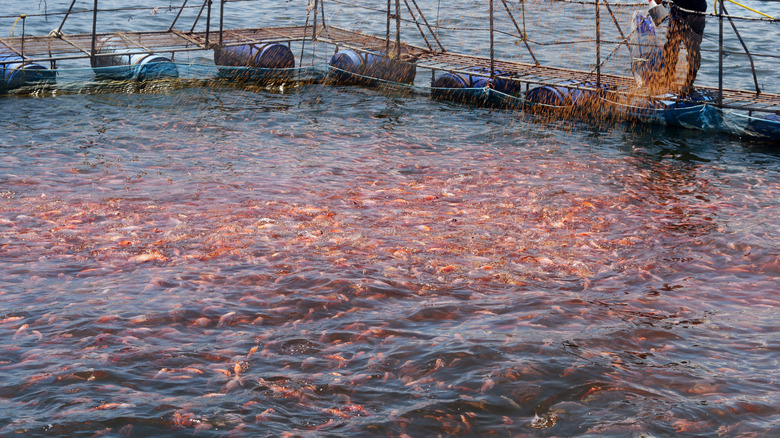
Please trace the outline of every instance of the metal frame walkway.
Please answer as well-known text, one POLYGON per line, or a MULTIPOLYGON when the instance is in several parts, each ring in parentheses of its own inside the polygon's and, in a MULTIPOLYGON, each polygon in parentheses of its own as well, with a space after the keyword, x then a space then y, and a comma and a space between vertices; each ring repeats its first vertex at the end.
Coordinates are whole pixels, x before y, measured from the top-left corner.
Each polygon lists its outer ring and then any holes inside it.
MULTIPOLYGON (((208 32, 186 32, 173 29, 168 31, 85 34, 58 34, 54 32, 45 36, 0 38, 0 47, 22 56, 29 62, 48 63, 56 69, 56 62, 62 60, 88 59, 105 55, 92 52, 93 38, 99 41, 105 38, 118 37, 125 41, 129 47, 138 49, 138 53, 173 53, 191 51, 210 50, 216 47, 256 43, 303 41, 312 42, 316 41, 357 50, 375 50, 398 54, 403 58, 415 61, 418 68, 434 71, 465 73, 469 68, 478 67, 491 68, 490 58, 472 56, 432 50, 401 43, 383 38, 332 26, 318 25, 315 32, 314 26, 293 26, 234 29, 208 32)), ((595 81, 595 73, 502 60, 493 60, 494 69, 508 73, 500 77, 513 80, 526 85, 554 85, 572 81, 584 82, 595 81)), ((780 94, 724 89, 721 108, 767 113, 780 113, 780 94)), ((609 95, 638 94, 634 78, 600 73, 599 82, 610 86, 609 95)), ((696 87, 716 93, 717 87, 696 87)))

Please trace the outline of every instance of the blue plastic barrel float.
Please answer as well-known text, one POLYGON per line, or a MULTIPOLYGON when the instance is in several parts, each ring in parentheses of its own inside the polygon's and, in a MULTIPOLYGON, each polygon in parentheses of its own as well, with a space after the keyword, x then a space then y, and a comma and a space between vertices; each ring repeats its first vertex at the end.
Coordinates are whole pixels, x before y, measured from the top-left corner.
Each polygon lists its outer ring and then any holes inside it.
POLYGON ((146 52, 139 48, 129 47, 125 41, 113 37, 109 37, 101 42, 98 54, 92 61, 92 67, 97 78, 124 81, 133 80, 142 81, 167 78, 177 78, 179 74, 177 67, 170 59, 162 55, 146 52))
POLYGON ((329 80, 339 84, 350 85, 354 84, 374 86, 378 84, 378 80, 404 84, 413 84, 416 74, 416 64, 389 58, 384 53, 376 51, 364 52, 352 50, 344 50, 336 53, 329 62, 329 80))
POLYGON ((746 129, 749 133, 760 137, 777 141, 780 141, 780 113, 774 114, 767 115, 761 118, 752 118, 748 124, 746 129))
MULTIPOLYGON (((546 85, 531 89, 526 94, 526 102, 536 104, 554 107, 568 107, 579 106, 592 100, 597 97, 596 84, 589 82, 581 82, 573 80, 568 80, 555 85, 546 85), (587 89, 577 87, 591 88, 587 89)), ((601 84, 601 90, 609 90, 611 87, 605 84, 601 84)))
POLYGON ((48 84, 56 83, 56 71, 48 69, 37 63, 26 61, 20 56, 15 54, 0 53, 0 91, 5 91, 20 88, 27 85, 48 84))
POLYGON ((716 93, 708 90, 694 90, 686 94, 668 93, 657 97, 647 103, 647 111, 640 110, 634 112, 645 122, 660 122, 672 126, 679 126, 697 129, 710 129, 721 128, 723 124, 722 112, 715 106, 717 99, 716 93))
POLYGON ((223 78, 246 80, 250 79, 259 80, 280 80, 292 78, 295 66, 295 58, 289 46, 277 43, 267 43, 265 44, 248 44, 236 46, 219 47, 214 50, 214 62, 219 68, 219 76, 223 78))
MULTIPOLYGON (((431 95, 433 98, 475 103, 486 97, 483 89, 488 88, 509 95, 517 95, 521 90, 521 83, 513 80, 498 77, 490 79, 490 69, 482 67, 472 67, 465 70, 469 73, 458 73, 450 72, 437 77, 432 83, 431 95)), ((494 76, 510 76, 508 72, 496 70, 494 76)))

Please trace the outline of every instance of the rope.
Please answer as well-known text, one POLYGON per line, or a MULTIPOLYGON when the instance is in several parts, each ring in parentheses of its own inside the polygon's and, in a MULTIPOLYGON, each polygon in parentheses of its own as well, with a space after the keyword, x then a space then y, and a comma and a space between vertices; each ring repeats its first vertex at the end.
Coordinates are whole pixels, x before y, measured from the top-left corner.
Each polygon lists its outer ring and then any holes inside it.
POLYGON ((299 63, 298 65, 302 67, 306 39, 305 37, 308 26, 310 16, 311 8, 311 2, 307 0, 307 6, 306 10, 307 10, 306 18, 304 26, 304 38, 301 45, 301 51, 299 63))
MULTIPOLYGON (((736 5, 755 13, 768 18, 774 20, 775 18, 769 15, 763 13, 747 6, 739 3, 733 0, 726 0, 736 5)), ((714 5, 714 10, 716 14, 718 9, 718 7, 717 9, 718 1, 720 0, 715 0, 714 5)), ((725 8, 724 11, 725 13, 725 8)))
POLYGON ((535 64, 539 65, 538 61, 530 47, 527 40, 527 35, 525 31, 524 14, 524 4, 523 7, 523 29, 521 30, 518 25, 508 5, 505 0, 501 0, 504 6, 507 13, 519 34, 521 39, 525 45, 535 64))
MULTIPOLYGON (((595 1, 571 0, 550 0, 564 3, 578 4, 585 5, 593 6, 597 3, 595 1)), ((623 7, 633 7, 631 8, 643 7, 648 4, 645 2, 640 2, 638 3, 612 3, 612 6, 623 7)))
MULTIPOLYGON (((735 16, 731 16, 732 19, 736 19, 750 21, 778 22, 780 21, 780 19, 770 17, 770 18, 744 17, 735 16)), ((678 6, 677 8, 681 11, 688 13, 692 15, 698 15, 714 17, 719 17, 718 13, 709 13, 691 10, 686 9, 678 6)), ((737 5, 739 3, 733 2, 737 5)))
POLYGON ((184 0, 184 3, 183 3, 181 8, 179 8, 179 11, 171 24, 168 29, 168 31, 172 31, 176 23, 180 17, 188 1, 189 0, 184 0))
POLYGON ((376 12, 386 13, 386 9, 381 9, 373 8, 352 3, 348 3, 343 1, 335 0, 330 0, 331 3, 334 3, 339 4, 345 6, 349 6, 357 8, 371 11, 376 12))
POLYGON ((404 2, 410 14, 410 15, 414 21, 428 49, 432 51, 433 49, 426 36, 420 25, 415 17, 414 13, 411 8, 408 2, 408 0, 404 0, 404 2))
POLYGON ((19 20, 22 20, 26 18, 26 15, 22 14, 23 15, 19 15, 17 19, 14 22, 9 32, 9 37, 12 37, 14 29, 19 20))
MULTIPOLYGON (((150 11, 155 8, 143 7, 125 7, 127 8, 99 9, 98 8, 98 12, 113 12, 136 11, 150 11)), ((46 17, 58 15, 64 15, 68 12, 48 12, 50 13, 38 14, 27 14, 28 17, 46 17)), ((80 10, 70 12, 70 14, 88 13, 92 13, 94 9, 90 9, 80 10)), ((13 18, 17 15, 6 15, 4 16, 0 16, 0 19, 5 18, 13 18)), ((199 6, 189 6, 184 8, 186 9, 195 8, 199 6)), ((250 1, 248 0, 241 0, 244 1, 250 1)))
MULTIPOLYGON (((416 0, 411 0, 418 12, 426 27, 431 34, 434 39, 443 53, 445 50, 431 26, 423 13, 416 0)), ((416 22, 416 17, 415 20, 416 22)))
POLYGON ((756 97, 761 93, 758 83, 754 62, 752 57, 748 50, 747 46, 741 36, 738 30, 731 17, 729 17, 724 4, 720 4, 724 14, 727 14, 728 19, 731 25, 749 60, 754 81, 756 92, 756 97))
MULTIPOLYGON (((527 33, 525 4, 528 0, 519 0, 517 6, 522 10, 522 29, 520 37, 516 34, 498 29, 494 29, 495 34, 507 36, 515 40, 515 44, 520 44, 521 41, 539 46, 562 46, 592 43, 593 38, 574 39, 567 41, 546 42, 536 41, 529 38, 527 33)), ((436 30, 446 30, 470 32, 488 32, 490 28, 480 27, 471 27, 441 26, 441 19, 440 12, 441 0, 437 0, 436 30)), ((385 13, 384 10, 365 6, 366 2, 361 2, 345 0, 328 0, 333 3, 365 10, 385 13)), ((149 11, 150 7, 120 7, 112 9, 99 9, 99 11, 106 12, 131 11, 149 11)), ((749 8, 745 8, 762 15, 767 18, 745 17, 729 17, 733 19, 756 20, 771 22, 778 22, 779 20, 749 8)), ((593 5, 597 3, 593 0, 547 0, 563 4, 570 4, 593 5)), ((639 3, 619 3, 610 1, 606 6, 606 8, 620 6, 635 7, 647 5, 643 1, 639 3)), ((186 0, 181 7, 169 6, 165 9, 171 11, 176 10, 204 8, 199 5, 188 5, 186 0)), ((13 35, 15 26, 23 16, 4 16, 16 19, 8 35, 13 35)), ((419 27, 420 23, 415 19, 401 18, 399 19, 406 23, 413 23, 419 27)), ((759 57, 777 59, 778 55, 766 54, 756 54, 754 56, 759 57)), ((54 13, 26 15, 31 16, 63 15, 68 13, 56 12, 54 13)), ((227 2, 246 2, 259 0, 227 0, 227 2)), ((89 10, 74 11, 71 13, 88 13, 93 11, 89 10)), ((626 37, 621 40, 613 43, 620 44, 626 44, 626 37)), ((737 5, 745 7, 734 0, 727 0, 737 5)), ((409 3, 405 0, 406 8, 411 10, 409 3)), ((703 15, 715 16, 713 14, 699 13, 703 15)), ((743 55, 740 51, 733 54, 743 55)), ((612 54, 603 61, 609 60, 612 54)), ((601 41, 608 44, 613 42, 601 41)), ((435 37, 436 33, 430 32, 435 37)), ((309 19, 307 10, 307 22, 309 19)), ((709 38, 709 34, 704 37, 709 38)))
POLYGON ((523 35, 522 36, 524 41, 527 41, 528 35, 526 29, 526 17, 525 2, 524 0, 520 0, 520 1, 522 8, 522 25, 523 29, 522 31, 523 35))
MULTIPOLYGON (((763 16, 766 18, 748 17, 741 17, 733 16, 734 19, 753 20, 767 21, 776 22, 780 20, 749 8, 732 0, 727 0, 763 16)), ((102 9, 97 10, 101 12, 145 11, 150 11, 150 7, 122 7, 124 8, 102 9)), ((547 0, 562 3, 589 5, 594 5, 596 1, 580 0, 547 0)), ((374 11, 384 12, 384 10, 377 9, 337 0, 328 0, 332 3, 336 3, 374 11)), ((636 8, 645 6, 647 2, 640 2, 638 3, 610 3, 614 7, 629 7, 636 8)), ((39 14, 26 14, 27 17, 47 17, 67 14, 67 12, 48 12, 39 14)), ((165 8, 170 11, 174 9, 192 9, 199 8, 199 6, 191 6, 177 7, 169 6, 165 8)), ((69 12, 73 14, 84 13, 92 13, 90 9, 69 12)), ((228 0, 227 3, 240 2, 251 2, 259 0, 228 0)), ((18 15, 0 15, 0 19, 14 18, 18 18, 18 15)), ((439 12, 441 0, 438 0, 437 17, 437 25, 439 22, 439 12)), ((521 4, 525 0, 520 0, 521 4)), ((716 14, 706 14, 714 16, 716 14)))
MULTIPOLYGON (((62 12, 47 12, 39 14, 26 14, 27 17, 44 17, 82 13, 91 13, 93 12, 92 8, 82 10, 62 12)), ((113 12, 136 11, 150 11, 156 8, 144 7, 122 7, 118 8, 98 9, 98 12, 113 12)), ((201 7, 199 6, 188 6, 176 7, 172 5, 165 7, 165 10, 170 11, 177 9, 193 9, 201 7)), ((259 0, 227 0, 226 3, 241 2, 253 2, 259 0)), ((0 15, 0 19, 11 18, 16 18, 18 15, 0 15)))

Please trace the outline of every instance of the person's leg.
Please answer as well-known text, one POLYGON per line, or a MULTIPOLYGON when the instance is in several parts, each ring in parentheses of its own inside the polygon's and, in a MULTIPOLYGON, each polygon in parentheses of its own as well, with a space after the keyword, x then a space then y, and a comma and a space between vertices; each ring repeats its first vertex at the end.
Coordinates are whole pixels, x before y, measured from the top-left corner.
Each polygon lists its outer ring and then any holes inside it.
POLYGON ((692 16, 685 36, 684 41, 687 53, 688 71, 684 85, 684 90, 691 90, 701 64, 701 57, 700 48, 703 37, 703 33, 705 21, 705 16, 692 16))
POLYGON ((683 88, 687 90, 693 89, 692 88, 701 64, 700 46, 702 41, 702 35, 698 34, 694 32, 690 32, 687 38, 684 40, 687 52, 688 71, 683 88))

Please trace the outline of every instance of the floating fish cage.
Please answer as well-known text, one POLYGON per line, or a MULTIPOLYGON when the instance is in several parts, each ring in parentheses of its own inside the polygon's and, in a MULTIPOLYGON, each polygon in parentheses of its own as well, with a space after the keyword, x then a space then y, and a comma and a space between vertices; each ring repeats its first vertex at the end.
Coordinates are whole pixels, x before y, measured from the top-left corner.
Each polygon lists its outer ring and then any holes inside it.
POLYGON ((191 57, 213 61, 208 76, 231 81, 267 83, 300 81, 304 72, 316 71, 316 81, 339 85, 396 87, 452 102, 546 111, 561 117, 588 112, 591 119, 655 123, 776 140, 780 101, 780 85, 771 77, 780 58, 769 35, 776 34, 779 19, 751 10, 732 15, 734 4, 717 0, 717 9, 694 13, 706 24, 701 49, 702 60, 693 92, 681 90, 688 67, 686 50, 665 51, 670 34, 668 6, 639 0, 621 3, 602 0, 487 0, 456 0, 446 9, 434 2, 405 1, 369 2, 362 0, 313 0, 299 10, 285 5, 283 18, 269 17, 267 23, 243 23, 241 10, 269 0, 205 1, 166 7, 169 14, 158 30, 131 31, 120 29, 98 32, 98 23, 115 22, 105 16, 127 12, 127 8, 74 10, 75 0, 66 11, 48 12, 47 17, 62 16, 62 25, 45 36, 0 37, 3 91, 15 90, 26 84, 53 83, 65 64, 87 59, 95 78, 138 82, 189 77, 197 71, 191 57), (70 14, 91 12, 93 33, 68 33, 65 25, 70 14), (751 39, 742 38, 742 32, 751 32, 751 39))

